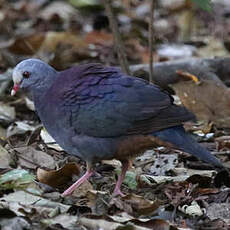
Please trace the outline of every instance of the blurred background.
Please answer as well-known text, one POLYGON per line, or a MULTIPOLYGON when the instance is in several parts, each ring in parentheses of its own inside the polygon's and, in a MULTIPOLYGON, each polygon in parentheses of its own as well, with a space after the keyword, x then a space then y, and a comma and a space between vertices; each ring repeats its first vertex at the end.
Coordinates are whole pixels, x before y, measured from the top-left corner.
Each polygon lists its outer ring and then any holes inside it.
MULTIPOLYGON (((21 60, 31 56, 41 58, 60 70, 71 66, 75 64, 86 62, 99 62, 109 65, 118 65, 117 56, 114 47, 113 36, 109 27, 109 22, 104 9, 102 1, 96 0, 73 0, 65 1, 31 0, 24 0, 10 1, 0 0, 0 71, 3 72, 12 67, 21 60)), ((202 1, 178 0, 156 0, 154 14, 154 61, 161 61, 171 60, 195 56, 196 57, 228 56, 230 48, 230 41, 229 37, 230 29, 230 2, 227 0, 212 0, 212 11, 205 0, 202 6, 202 1), (201 2, 199 7, 193 2, 201 2)), ((148 42, 148 27, 151 1, 137 0, 117 0, 111 2, 118 21, 120 31, 125 45, 125 49, 129 64, 148 63, 149 59, 148 42)))

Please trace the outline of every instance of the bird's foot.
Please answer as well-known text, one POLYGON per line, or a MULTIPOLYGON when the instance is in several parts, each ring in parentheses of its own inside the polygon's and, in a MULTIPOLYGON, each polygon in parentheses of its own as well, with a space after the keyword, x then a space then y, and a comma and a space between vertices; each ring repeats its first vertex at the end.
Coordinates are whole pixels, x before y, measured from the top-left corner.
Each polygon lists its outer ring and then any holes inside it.
POLYGON ((113 194, 114 198, 115 196, 119 196, 124 197, 125 195, 121 192, 120 188, 123 181, 125 177, 126 172, 128 168, 131 163, 131 161, 123 161, 122 164, 122 169, 121 173, 118 178, 118 180, 115 187, 113 194))
POLYGON ((124 197, 125 197, 125 194, 120 191, 122 190, 118 189, 115 189, 113 193, 113 197, 119 196, 124 197))
POLYGON ((92 171, 87 170, 85 174, 78 180, 72 185, 62 193, 62 196, 67 196, 72 194, 74 190, 78 187, 91 176, 94 172, 92 171))

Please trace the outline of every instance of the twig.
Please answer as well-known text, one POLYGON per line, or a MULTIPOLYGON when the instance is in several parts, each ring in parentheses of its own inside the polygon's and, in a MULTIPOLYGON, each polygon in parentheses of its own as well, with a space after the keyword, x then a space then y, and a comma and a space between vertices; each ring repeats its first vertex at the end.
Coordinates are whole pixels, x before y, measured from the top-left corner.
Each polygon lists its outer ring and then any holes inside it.
POLYGON ((110 26, 113 32, 114 37, 114 41, 118 56, 122 71, 127 74, 129 75, 130 73, 128 62, 126 56, 123 42, 119 31, 117 22, 115 16, 114 16, 111 4, 111 0, 104 0, 105 9, 107 14, 109 18, 110 26))
POLYGON ((152 0, 151 3, 150 12, 149 29, 149 56, 150 54, 149 63, 149 81, 153 83, 154 83, 154 79, 153 66, 153 50, 154 34, 154 30, 153 26, 154 20, 154 12, 155 4, 155 0, 152 0))

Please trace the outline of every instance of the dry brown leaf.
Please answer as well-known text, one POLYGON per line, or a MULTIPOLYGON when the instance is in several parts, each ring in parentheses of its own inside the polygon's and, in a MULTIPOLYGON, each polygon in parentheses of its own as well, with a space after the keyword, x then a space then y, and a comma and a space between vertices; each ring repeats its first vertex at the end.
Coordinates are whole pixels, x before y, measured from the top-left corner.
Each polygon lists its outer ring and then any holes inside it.
POLYGON ((91 208, 92 212, 97 215, 103 215, 108 213, 109 206, 108 204, 111 197, 107 192, 105 192, 94 190, 91 189, 90 191, 88 188, 86 196, 88 201, 87 204, 87 206, 91 208))
POLYGON ((140 215, 146 215, 150 214, 158 208, 161 204, 162 203, 158 200, 152 201, 145 199, 141 196, 139 196, 134 194, 130 194, 122 198, 123 201, 130 204, 131 205, 134 212, 136 214, 139 216, 140 215))
POLYGON ((130 194, 126 196, 121 198, 119 197, 117 198, 113 198, 111 201, 111 205, 113 205, 113 204, 118 208, 125 211, 130 214, 134 216, 147 215, 148 215, 154 212, 162 203, 162 202, 158 200, 152 201, 145 199, 141 196, 139 196, 134 194, 130 194))
POLYGON ((79 175, 80 171, 80 169, 78 165, 75 163, 71 162, 69 163, 68 163, 64 166, 61 168, 57 170, 52 170, 48 171, 40 168, 37 169, 37 178, 40 182, 56 188, 60 187, 72 180, 72 176, 75 175, 79 175))
POLYGON ((217 194, 221 191, 217 188, 197 188, 195 192, 196 193, 192 195, 194 196, 194 195, 198 196, 202 196, 212 194, 217 194))
POLYGON ((217 145, 217 149, 220 150, 225 148, 229 149, 230 147, 230 136, 223 136, 215 138, 215 141, 217 145))
POLYGON ((97 44, 108 45, 112 45, 113 41, 113 35, 111 33, 107 33, 103 31, 92 31, 87 34, 85 38, 85 42, 89 44, 97 44))
POLYGON ((164 191, 165 195, 167 196, 170 201, 171 204, 175 206, 181 205, 185 203, 186 202, 191 202, 193 198, 192 198, 191 194, 196 186, 185 181, 183 182, 173 182, 171 183, 166 185, 164 191))
POLYGON ((7 49, 11 52, 15 54, 24 55, 32 55, 36 53, 41 46, 44 40, 46 35, 43 33, 34 33, 34 34, 21 37, 18 37, 11 46, 7 49))
MULTIPOLYGON (((136 58, 140 59, 140 62, 143 63, 149 63, 149 51, 147 47, 141 45, 139 40, 137 39, 130 39, 130 40, 126 42, 126 46, 127 46, 131 48, 127 50, 128 56, 131 56, 133 59, 134 52, 137 57, 136 58)), ((157 54, 154 53, 154 60, 155 62, 157 58, 157 54)))
POLYGON ((219 127, 229 127, 230 121, 230 108, 229 104, 230 94, 230 90, 223 84, 217 81, 202 79, 202 84, 198 85, 194 84, 194 82, 190 81, 180 81, 177 83, 172 85, 173 89, 179 97, 183 105, 196 115, 198 120, 206 121, 211 121, 219 127), (212 94, 208 92, 216 92, 212 94))
POLYGON ((85 197, 88 192, 94 189, 93 188, 93 187, 91 183, 87 180, 83 183, 75 190, 74 191, 72 194, 72 196, 77 197, 85 197))
POLYGON ((75 63, 85 59, 90 58, 89 50, 88 45, 84 40, 82 37, 70 32, 47 32, 46 37, 37 55, 44 57, 45 60, 49 56, 53 58, 48 58, 50 66, 51 65, 58 70, 62 70, 67 68, 74 64, 75 63))
POLYGON ((56 49, 58 45, 62 44, 63 45, 70 45, 68 46, 79 48, 77 49, 83 48, 87 48, 88 46, 83 39, 75 34, 68 32, 55 32, 51 31, 53 32, 47 32, 43 43, 39 51, 42 52, 55 52, 56 49))

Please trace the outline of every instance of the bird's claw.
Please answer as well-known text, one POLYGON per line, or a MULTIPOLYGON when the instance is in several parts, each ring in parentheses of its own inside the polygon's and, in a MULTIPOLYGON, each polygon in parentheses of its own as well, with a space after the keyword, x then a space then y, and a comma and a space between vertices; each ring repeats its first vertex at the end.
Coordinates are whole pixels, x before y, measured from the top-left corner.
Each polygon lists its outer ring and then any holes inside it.
POLYGON ((115 189, 113 193, 113 197, 119 196, 123 197, 127 196, 123 193, 122 193, 120 189, 115 190, 117 189, 115 189))

